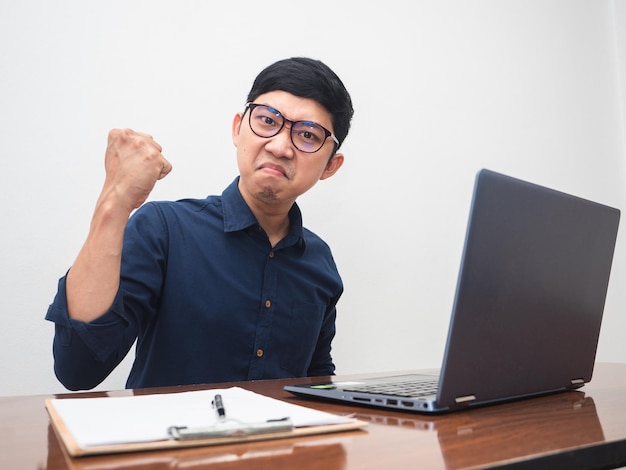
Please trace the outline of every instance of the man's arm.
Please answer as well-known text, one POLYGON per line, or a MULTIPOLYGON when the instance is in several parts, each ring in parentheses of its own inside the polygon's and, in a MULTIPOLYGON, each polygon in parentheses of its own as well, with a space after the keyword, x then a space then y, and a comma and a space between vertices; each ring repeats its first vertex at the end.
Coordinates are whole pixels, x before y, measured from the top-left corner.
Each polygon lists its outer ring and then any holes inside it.
POLYGON ((156 312, 161 292, 167 248, 167 228, 157 204, 144 204, 129 218, 124 234, 120 287, 110 308, 104 314, 89 322, 74 320, 69 315, 67 301, 67 275, 60 278, 56 295, 46 314, 46 319, 55 324, 53 348, 55 373, 59 381, 70 390, 90 389, 102 382, 126 355, 139 334, 150 322, 156 312))
POLYGON ((334 375, 335 367, 331 354, 331 343, 334 338, 336 330, 335 324, 336 320, 336 310, 335 306, 337 299, 336 299, 325 315, 311 363, 306 374, 311 377, 316 376, 334 375))
POLYGON ((120 275, 121 257, 124 231, 131 212, 143 204, 152 190, 157 180, 162 179, 172 170, 171 164, 163 157, 161 146, 153 140, 151 136, 128 130, 113 129, 109 134, 105 159, 106 179, 95 208, 87 238, 67 276, 66 292, 69 315, 72 319, 89 322, 99 317, 111 307, 120 285, 120 275))

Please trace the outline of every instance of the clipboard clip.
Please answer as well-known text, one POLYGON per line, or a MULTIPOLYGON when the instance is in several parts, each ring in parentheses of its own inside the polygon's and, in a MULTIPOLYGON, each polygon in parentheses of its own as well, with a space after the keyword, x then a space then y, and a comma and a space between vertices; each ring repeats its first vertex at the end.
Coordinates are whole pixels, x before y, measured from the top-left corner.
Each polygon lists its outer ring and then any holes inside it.
POLYGON ((293 430, 294 426, 290 418, 286 417, 285 418, 270 420, 264 422, 254 423, 244 423, 233 419, 229 419, 218 422, 214 425, 201 427, 171 426, 168 429, 168 433, 173 439, 178 440, 201 439, 219 437, 243 437, 256 434, 269 433, 293 430))

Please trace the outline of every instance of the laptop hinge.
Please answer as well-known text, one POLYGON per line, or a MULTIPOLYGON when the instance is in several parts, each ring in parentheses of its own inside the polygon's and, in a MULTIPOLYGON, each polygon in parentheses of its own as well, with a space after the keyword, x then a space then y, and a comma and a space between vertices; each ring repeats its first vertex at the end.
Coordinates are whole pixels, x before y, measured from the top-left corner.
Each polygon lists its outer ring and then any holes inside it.
POLYGON ((571 383, 573 386, 577 386, 584 385, 584 379, 580 378, 576 379, 572 379, 571 381, 571 383))
POLYGON ((466 396, 457 397, 455 400, 455 401, 457 404, 461 404, 476 400, 476 397, 473 395, 468 395, 466 396))

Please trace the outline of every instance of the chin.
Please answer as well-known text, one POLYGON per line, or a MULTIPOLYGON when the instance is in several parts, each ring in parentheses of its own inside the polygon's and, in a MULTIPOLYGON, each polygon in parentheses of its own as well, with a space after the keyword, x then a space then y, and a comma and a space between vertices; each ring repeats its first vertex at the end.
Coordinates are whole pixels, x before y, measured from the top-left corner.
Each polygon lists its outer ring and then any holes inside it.
POLYGON ((277 194, 273 187, 269 186, 266 186, 256 193, 257 198, 264 201, 269 202, 277 202, 279 199, 277 194))

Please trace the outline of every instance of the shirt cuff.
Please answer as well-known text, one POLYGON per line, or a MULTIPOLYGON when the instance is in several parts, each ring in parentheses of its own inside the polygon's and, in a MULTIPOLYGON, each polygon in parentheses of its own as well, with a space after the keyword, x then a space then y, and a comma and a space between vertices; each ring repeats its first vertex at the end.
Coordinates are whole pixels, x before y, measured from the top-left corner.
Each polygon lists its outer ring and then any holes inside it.
POLYGON ((54 322, 57 327, 55 331, 56 340, 65 347, 71 347, 73 332, 77 335, 87 348, 92 351, 98 360, 104 362, 120 348, 120 340, 125 336, 125 331, 128 325, 127 321, 118 313, 120 304, 123 307, 119 291, 112 307, 102 315, 90 322, 84 322, 70 318, 67 306, 66 293, 66 275, 59 280, 57 296, 49 307, 45 319, 54 322))

